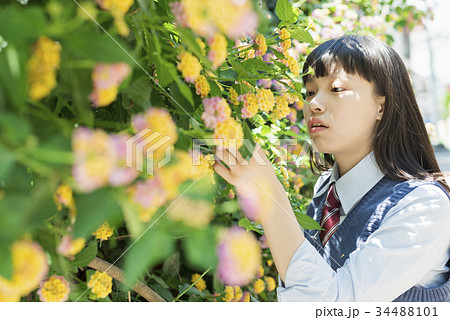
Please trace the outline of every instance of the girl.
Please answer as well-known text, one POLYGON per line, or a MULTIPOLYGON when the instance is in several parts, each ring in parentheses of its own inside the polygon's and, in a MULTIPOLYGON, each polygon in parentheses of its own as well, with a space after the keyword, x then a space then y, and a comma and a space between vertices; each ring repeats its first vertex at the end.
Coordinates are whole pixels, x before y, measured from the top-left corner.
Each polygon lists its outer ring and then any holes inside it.
POLYGON ((315 74, 303 76, 307 93, 304 116, 315 150, 310 150, 310 163, 314 174, 321 174, 314 188, 314 197, 306 213, 322 225, 322 230, 302 230, 298 224, 285 192, 262 149, 258 146, 249 163, 244 162, 240 154, 223 149, 216 154, 229 168, 216 161, 214 169, 239 190, 251 180, 256 188, 261 188, 275 204, 274 209, 260 219, 279 274, 278 301, 450 301, 449 261, 450 257, 450 190, 439 168, 422 119, 405 66, 396 52, 380 41, 364 36, 348 35, 322 43, 308 57, 303 69, 303 75, 312 66, 315 74), (271 187, 270 192, 264 188, 268 182, 271 187))

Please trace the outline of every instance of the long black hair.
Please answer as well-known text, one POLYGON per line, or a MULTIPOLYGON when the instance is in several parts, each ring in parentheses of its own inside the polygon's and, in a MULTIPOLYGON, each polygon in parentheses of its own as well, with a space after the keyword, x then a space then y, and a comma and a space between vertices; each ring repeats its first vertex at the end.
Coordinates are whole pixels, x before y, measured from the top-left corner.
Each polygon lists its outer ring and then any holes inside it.
MULTIPOLYGON (((341 37, 327 41, 317 47, 309 54, 303 67, 303 82, 307 82, 309 76, 307 72, 311 66, 316 77, 324 77, 341 68, 348 74, 357 74, 374 85, 374 94, 385 99, 383 115, 373 135, 372 146, 377 163, 383 173, 388 177, 395 180, 408 180, 412 179, 427 180, 436 180, 450 193, 450 189, 444 179, 447 175, 441 172, 438 164, 421 115, 407 70, 398 53, 386 44, 369 36, 351 35, 346 35, 341 37)), ((318 175, 332 167, 334 160, 332 154, 320 154, 310 148, 309 155, 311 168, 314 174, 318 175)))

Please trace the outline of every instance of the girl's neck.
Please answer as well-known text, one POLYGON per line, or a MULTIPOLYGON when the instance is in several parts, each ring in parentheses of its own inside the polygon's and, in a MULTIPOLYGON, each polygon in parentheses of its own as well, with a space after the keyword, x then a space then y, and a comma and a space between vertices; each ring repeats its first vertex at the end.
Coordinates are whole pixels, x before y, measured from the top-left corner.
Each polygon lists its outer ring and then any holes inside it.
POLYGON ((356 152, 353 149, 352 152, 340 153, 334 153, 333 155, 338 165, 339 171, 339 177, 341 177, 350 170, 364 158, 373 150, 367 149, 361 149, 356 152))

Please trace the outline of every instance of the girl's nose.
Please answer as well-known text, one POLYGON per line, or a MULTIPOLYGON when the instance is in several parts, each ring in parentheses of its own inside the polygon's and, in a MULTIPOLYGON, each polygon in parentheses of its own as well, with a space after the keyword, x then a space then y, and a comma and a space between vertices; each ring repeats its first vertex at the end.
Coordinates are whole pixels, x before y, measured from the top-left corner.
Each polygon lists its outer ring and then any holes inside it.
POLYGON ((324 112, 326 108, 325 107, 317 98, 318 97, 314 97, 309 103, 309 108, 311 112, 315 113, 319 113, 324 112))

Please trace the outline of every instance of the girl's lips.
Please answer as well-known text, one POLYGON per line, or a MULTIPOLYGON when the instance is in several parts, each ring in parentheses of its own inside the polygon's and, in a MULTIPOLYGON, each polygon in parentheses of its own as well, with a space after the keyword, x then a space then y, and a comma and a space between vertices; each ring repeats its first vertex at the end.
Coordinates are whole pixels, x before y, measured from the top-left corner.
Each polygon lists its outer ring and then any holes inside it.
POLYGON ((317 133, 322 131, 328 129, 327 127, 313 127, 310 129, 310 133, 317 133))

